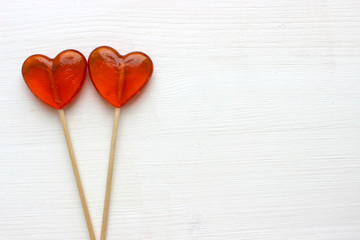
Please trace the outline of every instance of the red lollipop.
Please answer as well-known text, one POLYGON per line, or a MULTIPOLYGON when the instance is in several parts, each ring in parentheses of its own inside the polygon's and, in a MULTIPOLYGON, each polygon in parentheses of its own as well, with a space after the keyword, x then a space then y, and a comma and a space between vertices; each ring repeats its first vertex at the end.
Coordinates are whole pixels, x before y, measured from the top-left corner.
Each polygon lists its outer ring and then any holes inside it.
POLYGON ((58 110, 63 129, 73 169, 83 209, 91 240, 95 240, 94 232, 81 181, 68 129, 64 112, 62 108, 71 102, 76 96, 83 85, 86 75, 87 66, 86 59, 81 53, 75 50, 66 50, 58 54, 53 60, 43 55, 33 55, 26 59, 22 67, 22 74, 26 83, 32 92, 42 101, 48 105, 58 110))
POLYGON ((22 72, 25 82, 33 93, 42 101, 52 107, 57 109, 61 109, 72 101, 76 96, 80 90, 84 82, 86 75, 86 59, 81 53, 75 50, 66 50, 58 54, 53 60, 43 55, 33 55, 26 59, 22 67, 22 72))
POLYGON ((109 208, 111 187, 112 178, 115 154, 116 141, 117 137, 120 108, 122 106, 141 90, 151 77, 153 70, 153 64, 151 60, 146 54, 139 52, 134 52, 121 56, 115 49, 105 46, 94 49, 88 58, 90 77, 96 89, 103 98, 115 107, 115 111, 109 161, 105 196, 101 235, 101 239, 106 239, 106 234, 109 208))
POLYGON ((127 54, 124 56, 120 55, 116 50, 110 47, 104 46, 103 47, 99 47, 92 51, 88 59, 89 67, 89 73, 92 81, 95 87, 101 96, 116 108, 120 108, 122 106, 135 95, 139 93, 141 89, 151 77, 153 70, 153 64, 150 58, 146 54, 139 52, 134 52, 127 54))

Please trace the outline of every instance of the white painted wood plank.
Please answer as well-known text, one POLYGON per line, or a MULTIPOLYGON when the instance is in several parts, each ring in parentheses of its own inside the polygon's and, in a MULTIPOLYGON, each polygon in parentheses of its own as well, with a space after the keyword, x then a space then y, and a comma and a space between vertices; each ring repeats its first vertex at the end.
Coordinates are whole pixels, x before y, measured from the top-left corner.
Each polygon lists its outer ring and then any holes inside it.
MULTIPOLYGON (((0 11, 0 110, 0 238, 9 240, 30 239, 87 239, 88 235, 57 112, 37 101, 23 82, 20 71, 23 62, 30 54, 39 53, 53 57, 62 50, 73 47, 87 56, 96 46, 109 45, 124 53, 136 50, 146 52, 154 61, 155 69, 153 77, 142 93, 123 109, 120 122, 119 142, 114 176, 108 239, 132 239, 181 240, 185 239, 268 240, 356 240, 360 238, 360 41, 360 3, 356 1, 325 0, 311 1, 161 1, 55 1, 36 0, 32 1, 3 1, 0 11)), ((88 78, 77 100, 65 110, 96 233, 100 235, 102 210, 113 113, 113 109, 100 98, 88 78)))

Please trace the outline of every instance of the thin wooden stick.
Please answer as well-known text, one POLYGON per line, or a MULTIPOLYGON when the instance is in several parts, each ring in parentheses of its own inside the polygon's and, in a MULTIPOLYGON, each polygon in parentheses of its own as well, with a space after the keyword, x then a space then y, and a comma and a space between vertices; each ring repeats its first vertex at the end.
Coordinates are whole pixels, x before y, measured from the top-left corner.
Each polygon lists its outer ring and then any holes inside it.
POLYGON ((118 129, 120 112, 120 108, 115 108, 114 117, 113 127, 112 132, 111 145, 110 152, 108 169, 105 195, 104 206, 102 224, 101 236, 100 240, 105 240, 106 238, 107 226, 108 222, 108 218, 110 199, 111 187, 112 183, 112 179, 114 164, 115 154, 115 150, 116 146, 118 129))
POLYGON ((59 115, 62 125, 70 157, 71 162, 76 181, 77 186, 81 201, 86 221, 90 237, 91 240, 96 240, 88 208, 86 201, 84 192, 81 181, 80 176, 77 165, 76 160, 71 141, 69 133, 65 116, 63 109, 59 109, 61 110, 58 110, 59 115))

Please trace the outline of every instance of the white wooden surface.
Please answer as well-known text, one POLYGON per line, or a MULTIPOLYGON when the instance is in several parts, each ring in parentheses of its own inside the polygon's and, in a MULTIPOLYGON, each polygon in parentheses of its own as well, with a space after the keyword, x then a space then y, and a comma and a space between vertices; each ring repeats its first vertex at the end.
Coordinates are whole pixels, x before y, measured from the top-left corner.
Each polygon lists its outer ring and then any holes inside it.
MULTIPOLYGON (((140 96, 122 109, 108 232, 108 239, 203 240, 360 240, 360 1, 333 0, 175 1, 88 1, 73 0, 51 1, 9 1, 0 1, 0 131, 0 239, 12 240, 89 239, 58 115, 35 98, 23 82, 20 70, 23 62, 30 54, 40 53, 53 57, 62 50, 73 47, 87 56, 96 46, 109 45, 124 53, 136 50, 145 52, 154 59, 155 71, 153 77, 140 96)), ((100 235, 101 221, 113 112, 112 107, 101 99, 88 78, 76 102, 65 109, 96 233, 100 235)))

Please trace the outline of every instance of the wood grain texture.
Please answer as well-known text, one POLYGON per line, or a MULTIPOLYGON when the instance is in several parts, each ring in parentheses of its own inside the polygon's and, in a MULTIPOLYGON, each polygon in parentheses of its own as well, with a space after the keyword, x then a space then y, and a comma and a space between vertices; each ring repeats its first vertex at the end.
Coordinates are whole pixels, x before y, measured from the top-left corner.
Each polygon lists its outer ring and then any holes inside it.
MULTIPOLYGON (((40 53, 53 57, 62 50, 72 48, 79 50, 86 56, 97 46, 110 45, 123 54, 135 50, 147 53, 154 62, 154 75, 142 93, 122 109, 114 174, 107 239, 202 240, 356 240, 360 238, 360 2, 353 0, 195 1, 70 1, 8 1, 2 1, 0 12, 0 109, 0 238, 8 240, 88 239, 88 235, 57 112, 45 106, 32 95, 22 80, 20 69, 23 62, 30 54, 40 53)), ((100 234, 113 113, 113 108, 100 98, 88 78, 79 96, 66 110, 68 122, 90 212, 97 238, 100 234)))

